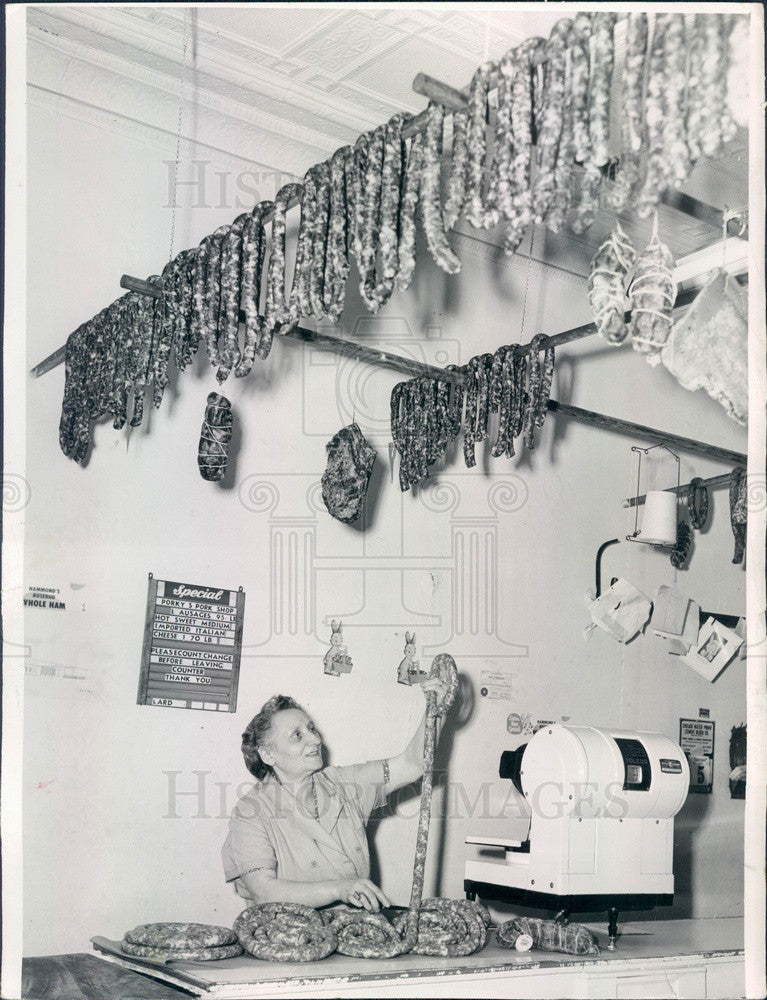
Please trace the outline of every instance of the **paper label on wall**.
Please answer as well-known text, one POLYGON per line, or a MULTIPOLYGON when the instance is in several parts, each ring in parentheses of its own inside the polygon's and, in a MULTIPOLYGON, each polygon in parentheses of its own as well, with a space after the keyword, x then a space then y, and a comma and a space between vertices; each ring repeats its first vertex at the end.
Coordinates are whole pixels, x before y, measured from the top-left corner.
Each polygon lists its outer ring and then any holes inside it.
POLYGON ((513 676, 511 672, 507 671, 488 669, 483 669, 480 675, 480 695, 491 700, 511 701, 513 693, 513 676))
POLYGON ((235 712, 236 708, 245 595, 243 591, 170 581, 156 580, 150 576, 138 703, 152 706, 235 712))
POLYGON ((512 735, 532 735, 533 731, 533 726, 531 714, 527 713, 511 712, 507 718, 507 732, 512 735))
POLYGON ((66 610, 66 602, 60 588, 54 587, 29 587, 25 593, 23 599, 23 603, 24 607, 30 607, 43 608, 57 610, 66 610))
POLYGON ((680 719, 680 746, 685 753, 690 769, 690 783, 689 792, 699 794, 711 794, 713 782, 714 742, 715 723, 713 721, 696 719, 680 719))

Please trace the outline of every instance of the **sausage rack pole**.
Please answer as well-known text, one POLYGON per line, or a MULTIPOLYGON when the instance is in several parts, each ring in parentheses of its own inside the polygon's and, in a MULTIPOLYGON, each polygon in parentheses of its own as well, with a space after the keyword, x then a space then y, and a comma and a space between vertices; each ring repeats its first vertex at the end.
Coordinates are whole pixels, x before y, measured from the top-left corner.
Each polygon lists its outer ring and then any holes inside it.
MULTIPOLYGON (((393 368, 411 376, 426 375, 460 382, 460 376, 420 362, 373 348, 299 327, 287 334, 295 339, 314 342, 316 346, 321 346, 369 363, 393 368)), ((562 345, 593 335, 596 331, 595 323, 589 323, 549 336, 540 346, 541 350, 562 345)), ((128 275, 123 275, 119 284, 124 289, 155 297, 159 295, 159 287, 148 281, 128 275)), ((29 375, 39 377, 65 361, 65 344, 30 369, 29 375)), ((689 289, 678 294, 674 309, 680 309, 690 304, 697 293, 698 289, 689 289)), ((627 312, 624 319, 629 322, 631 314, 627 312)), ((241 321, 245 317, 241 311, 241 321)))
MULTIPOLYGON (((729 484, 732 478, 732 472, 701 480, 699 487, 715 488, 729 484)), ((623 501, 623 507, 628 508, 643 505, 646 499, 646 495, 634 496, 623 501)), ((679 486, 667 488, 664 492, 670 492, 678 495, 683 493, 688 490, 691 484, 690 483, 679 486)))
MULTIPOLYGON (((462 378, 461 372, 453 372, 382 350, 300 327, 295 327, 280 337, 310 344, 320 349, 347 356, 359 361, 393 369, 411 377, 422 376, 460 383, 462 378)), ((550 411, 597 427, 657 442, 665 442, 683 450, 690 451, 733 464, 745 463, 746 455, 709 444, 557 401, 550 400, 547 407, 550 411)), ((120 286, 129 290, 158 298, 162 291, 157 284, 123 274, 120 286)), ((596 331, 593 323, 548 338, 548 346, 554 346, 591 335, 596 331)), ((692 290, 679 296, 681 308, 695 296, 692 290)), ((31 373, 43 374, 45 364, 56 356, 52 355, 31 373)), ((245 317, 241 311, 241 321, 245 317)))

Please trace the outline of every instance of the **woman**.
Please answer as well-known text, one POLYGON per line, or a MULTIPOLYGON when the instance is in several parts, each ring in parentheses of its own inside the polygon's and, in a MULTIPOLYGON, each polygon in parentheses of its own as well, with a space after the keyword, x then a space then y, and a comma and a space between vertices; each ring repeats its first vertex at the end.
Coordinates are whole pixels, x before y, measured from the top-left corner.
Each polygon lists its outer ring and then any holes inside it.
MULTIPOLYGON (((292 698, 277 694, 262 707, 243 733, 242 752, 249 771, 258 779, 251 791, 241 797, 231 815, 228 834, 222 852, 226 880, 233 883, 238 894, 251 902, 303 903, 316 908, 341 901, 374 912, 391 903, 383 892, 369 879, 370 863, 365 827, 373 809, 382 806, 389 794, 421 777, 423 770, 424 719, 401 755, 343 767, 323 767, 323 742, 311 718, 292 698)), ((440 677, 423 681, 423 692, 436 691, 438 707, 447 689, 440 677)))

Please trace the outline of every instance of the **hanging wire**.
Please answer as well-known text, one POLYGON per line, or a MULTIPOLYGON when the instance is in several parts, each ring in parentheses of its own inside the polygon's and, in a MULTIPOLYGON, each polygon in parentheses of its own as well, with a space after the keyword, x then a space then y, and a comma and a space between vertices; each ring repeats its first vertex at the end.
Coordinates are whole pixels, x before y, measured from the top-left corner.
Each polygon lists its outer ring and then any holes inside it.
MULTIPOLYGON (((650 452, 662 449, 669 453, 676 463, 677 473, 676 497, 677 517, 681 500, 680 494, 681 474, 681 461, 679 455, 670 448, 667 443, 663 442, 646 448, 642 448, 638 446, 632 446, 630 450, 637 455, 637 495, 639 495, 641 476, 642 456, 648 457, 650 452)), ((635 541, 641 534, 639 527, 639 504, 634 505, 635 514, 633 534, 626 536, 626 541, 635 541)))
POLYGON ((530 244, 528 253, 527 264, 521 321, 520 342, 524 340, 525 323, 527 306, 533 254, 535 231, 535 223, 531 223, 530 244))
POLYGON ((175 240, 177 207, 177 190, 181 143, 185 88, 187 72, 187 53, 193 12, 191 7, 186 7, 184 14, 183 49, 182 56, 182 63, 176 136, 176 150, 174 162, 174 170, 172 190, 173 194, 169 256, 169 260, 173 260, 175 240))

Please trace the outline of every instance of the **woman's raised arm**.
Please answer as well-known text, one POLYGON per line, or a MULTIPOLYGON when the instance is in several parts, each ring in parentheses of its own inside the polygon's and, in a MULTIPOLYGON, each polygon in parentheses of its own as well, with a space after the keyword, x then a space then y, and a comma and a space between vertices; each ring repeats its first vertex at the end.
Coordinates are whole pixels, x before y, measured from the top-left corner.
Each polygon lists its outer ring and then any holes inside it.
MULTIPOLYGON (((425 714, 403 753, 389 759, 389 779, 385 789, 388 794, 417 780, 423 773, 423 755, 425 728, 425 714)), ((446 683, 437 676, 423 681, 421 686, 425 696, 430 690, 437 693, 437 706, 440 706, 446 691, 446 683)), ((436 719, 437 735, 438 740, 444 716, 438 715, 436 719)))

